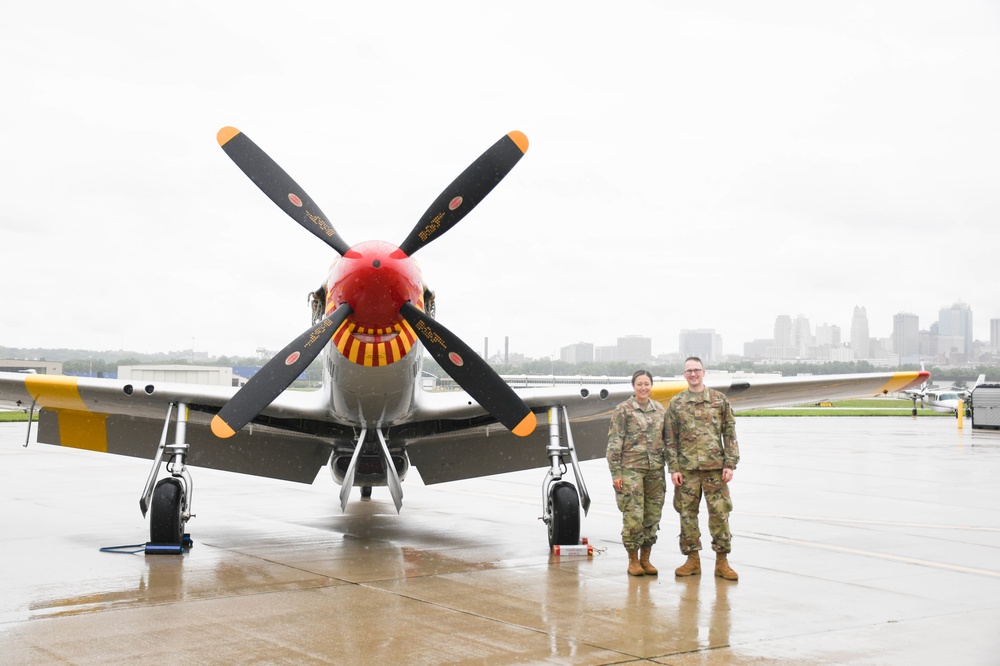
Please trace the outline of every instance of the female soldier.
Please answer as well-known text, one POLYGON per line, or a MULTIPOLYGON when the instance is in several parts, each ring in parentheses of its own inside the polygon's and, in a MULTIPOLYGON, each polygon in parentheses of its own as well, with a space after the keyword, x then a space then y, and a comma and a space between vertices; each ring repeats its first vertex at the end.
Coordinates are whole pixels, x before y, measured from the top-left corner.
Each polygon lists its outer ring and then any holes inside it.
POLYGON ((651 548, 655 541, 665 495, 664 445, 665 410, 659 402, 649 399, 653 378, 647 370, 639 370, 632 375, 633 396, 616 407, 611 419, 607 455, 618 506, 623 515, 622 541, 629 555, 628 575, 657 575, 657 570, 649 561, 651 548))

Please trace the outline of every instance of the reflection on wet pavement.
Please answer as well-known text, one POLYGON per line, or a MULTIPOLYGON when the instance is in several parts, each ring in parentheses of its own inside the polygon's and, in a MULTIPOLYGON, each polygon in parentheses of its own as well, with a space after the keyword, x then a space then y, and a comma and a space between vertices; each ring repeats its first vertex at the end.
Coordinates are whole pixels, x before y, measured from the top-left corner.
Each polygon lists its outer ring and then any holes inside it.
POLYGON ((23 450, 23 427, 0 424, 0 463, 6 471, 0 493, 5 555, 0 573, 0 639, 6 664, 97 663, 188 658, 204 663, 493 663, 536 662, 600 664, 640 660, 668 664, 855 663, 939 663, 961 653, 963 663, 994 664, 1000 643, 992 629, 1000 622, 1000 489, 1000 435, 957 430, 949 419, 742 418, 737 421, 745 456, 733 485, 734 564, 742 579, 731 583, 711 576, 714 553, 703 550, 703 575, 676 580, 671 571, 683 561, 676 545, 676 515, 666 511, 653 560, 663 573, 657 577, 629 577, 607 470, 601 460, 582 464, 595 502, 582 531, 597 548, 595 556, 549 556, 540 506, 541 470, 426 487, 412 471, 400 515, 383 488, 367 503, 354 499, 341 514, 336 487, 323 473, 312 487, 195 469, 198 517, 189 524, 195 547, 182 557, 101 553, 100 546, 145 542, 147 529, 136 506, 148 462, 35 444, 23 450))

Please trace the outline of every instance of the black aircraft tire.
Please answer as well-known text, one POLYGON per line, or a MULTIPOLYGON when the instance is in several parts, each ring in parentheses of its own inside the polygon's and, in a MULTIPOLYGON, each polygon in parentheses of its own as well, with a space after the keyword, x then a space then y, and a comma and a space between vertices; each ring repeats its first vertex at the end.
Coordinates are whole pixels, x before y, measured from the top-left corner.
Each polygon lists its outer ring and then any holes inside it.
POLYGON ((549 504, 550 520, 548 527, 549 545, 575 545, 579 543, 580 533, 580 510, 579 495, 576 488, 571 483, 563 481, 555 484, 551 488, 548 500, 549 504))
POLYGON ((182 543, 183 533, 183 522, 181 517, 182 505, 182 484, 177 478, 165 478, 158 482, 154 489, 150 512, 150 541, 154 543, 163 543, 178 544, 182 543))

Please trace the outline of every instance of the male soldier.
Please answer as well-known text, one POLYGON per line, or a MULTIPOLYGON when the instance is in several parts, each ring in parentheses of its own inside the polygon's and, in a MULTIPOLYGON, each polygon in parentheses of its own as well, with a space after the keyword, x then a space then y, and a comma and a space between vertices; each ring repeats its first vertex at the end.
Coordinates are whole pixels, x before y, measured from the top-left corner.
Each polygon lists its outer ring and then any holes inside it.
POLYGON ((674 572, 678 576, 687 576, 701 573, 699 551, 701 547, 698 519, 699 505, 703 493, 708 507, 712 547, 716 554, 715 575, 728 580, 738 580, 738 574, 728 565, 727 556, 731 549, 731 534, 727 520, 733 506, 728 487, 740 458, 732 408, 725 395, 704 385, 704 369, 700 358, 690 357, 685 360, 684 375, 689 387, 672 399, 667 410, 666 427, 666 461, 675 490, 674 507, 680 516, 680 549, 688 560, 674 572))
POLYGON ((664 423, 665 411, 660 403, 649 398, 653 379, 648 371, 638 370, 632 377, 634 395, 618 405, 612 414, 607 451, 607 458, 616 494, 616 501, 623 515, 622 541, 629 555, 628 574, 636 576, 655 575, 659 572, 649 561, 652 546, 655 542, 665 496, 664 453, 664 423))

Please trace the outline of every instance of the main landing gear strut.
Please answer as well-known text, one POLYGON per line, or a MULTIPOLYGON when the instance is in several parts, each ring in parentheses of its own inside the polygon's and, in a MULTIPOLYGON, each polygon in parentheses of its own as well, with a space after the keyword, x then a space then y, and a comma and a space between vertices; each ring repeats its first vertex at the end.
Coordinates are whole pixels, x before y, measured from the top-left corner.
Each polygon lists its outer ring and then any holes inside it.
POLYGON ((564 405, 561 409, 557 407, 550 407, 548 411, 549 429, 549 444, 546 452, 552 464, 543 482, 543 515, 541 519, 547 526, 550 547, 556 545, 575 545, 579 543, 580 535, 580 516, 581 496, 584 515, 588 512, 591 502, 579 465, 574 444, 567 410, 564 405), (562 479, 567 470, 565 458, 568 454, 579 490, 570 482, 562 479), (562 444, 561 435, 560 410, 565 424, 566 444, 562 444))
POLYGON ((193 485, 191 476, 185 464, 189 446, 186 442, 186 429, 188 417, 188 405, 178 402, 174 444, 166 444, 173 404, 169 404, 160 441, 147 482, 139 502, 143 517, 150 513, 150 541, 147 545, 146 552, 178 552, 191 545, 190 537, 183 532, 187 521, 195 516, 191 512, 193 485), (160 467, 166 459, 166 470, 171 475, 156 482, 160 467))

